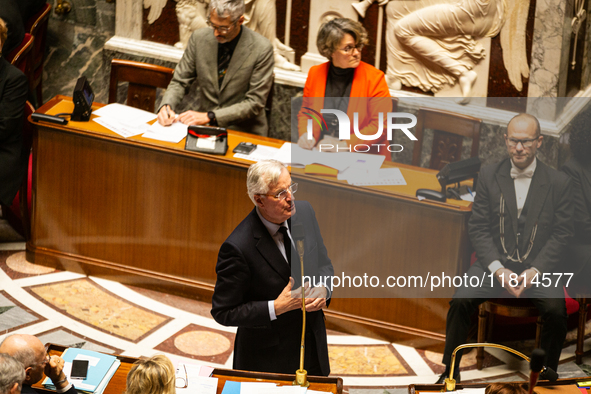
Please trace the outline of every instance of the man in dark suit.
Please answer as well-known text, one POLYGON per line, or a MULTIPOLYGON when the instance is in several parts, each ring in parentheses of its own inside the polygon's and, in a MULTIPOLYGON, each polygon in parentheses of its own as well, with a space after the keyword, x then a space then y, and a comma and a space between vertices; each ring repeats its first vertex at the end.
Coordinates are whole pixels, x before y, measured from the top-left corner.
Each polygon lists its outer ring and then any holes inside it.
MULTIPOLYGON (((476 190, 476 195, 469 224, 469 235, 478 260, 467 272, 468 277, 486 278, 481 287, 460 287, 454 294, 447 317, 446 342, 443 360, 446 370, 438 382, 442 382, 449 374, 452 351, 467 340, 471 317, 479 305, 488 298, 503 296, 503 291, 507 291, 509 297, 529 297, 539 310, 543 320, 541 344, 547 355, 547 366, 556 370, 566 332, 566 310, 562 283, 556 284, 557 276, 551 274, 564 272, 560 265, 562 251, 573 233, 573 211, 571 182, 565 175, 549 167, 536 158, 536 151, 542 145, 539 123, 535 117, 527 114, 519 114, 509 122, 505 136, 506 145, 510 158, 481 169, 476 190), (553 282, 551 286, 545 287, 541 278, 549 276, 553 282)), ((459 378, 457 371, 461 355, 458 350, 453 378, 459 378)))
MULTIPOLYGON (((0 57, 0 204, 10 206, 19 188, 27 167, 28 152, 23 152, 22 130, 24 117, 24 112, 28 90, 28 82, 26 76, 19 70, 6 61, 5 57, 0 57)), ((7 31, 5 23, 0 18, 0 51, 7 37, 7 31)))
POLYGON ((192 35, 182 58, 175 70, 173 78, 163 97, 157 120, 163 125, 168 125, 177 120, 188 125, 214 125, 265 136, 269 133, 264 107, 271 87, 274 62, 272 44, 264 37, 242 25, 244 21, 244 0, 211 0, 210 5, 210 12, 207 24, 212 28, 197 29, 192 35), (199 108, 195 111, 190 110, 182 113, 176 118, 174 112, 191 85, 196 79, 199 86, 199 108))
POLYGON ((221 325, 238 327, 234 348, 234 359, 233 368, 253 371, 294 374, 299 367, 299 354, 302 324, 301 289, 297 289, 292 293, 295 277, 300 278, 299 258, 293 246, 291 231, 295 225, 303 225, 305 246, 304 259, 305 275, 313 277, 311 287, 306 286, 306 347, 304 368, 311 375, 329 376, 330 371, 324 315, 322 309, 326 308, 333 268, 322 239, 313 209, 307 201, 295 202, 292 195, 297 189, 297 184, 292 184, 290 174, 282 164, 276 161, 262 161, 251 166, 247 176, 247 192, 256 207, 237 227, 220 248, 216 267, 217 279, 212 302, 212 316, 221 325))
POLYGON ((22 387, 22 394, 35 394, 38 392, 30 386, 40 381, 43 376, 43 373, 51 379, 56 388, 57 393, 77 394, 77 390, 69 383, 63 370, 65 362, 60 356, 49 356, 42 342, 37 338, 31 335, 21 334, 14 334, 5 338, 0 345, 0 353, 5 353, 10 355, 19 361, 25 368, 25 378, 22 387))

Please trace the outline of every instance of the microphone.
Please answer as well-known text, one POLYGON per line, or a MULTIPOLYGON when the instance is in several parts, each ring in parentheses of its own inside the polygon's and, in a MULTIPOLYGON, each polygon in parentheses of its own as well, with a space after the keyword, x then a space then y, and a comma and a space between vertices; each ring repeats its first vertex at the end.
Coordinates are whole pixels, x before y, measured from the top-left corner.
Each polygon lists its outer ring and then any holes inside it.
POLYGON ((531 356, 530 363, 530 369, 529 384, 528 393, 531 394, 533 393, 533 389, 537 383, 540 372, 543 370, 544 366, 545 351, 541 349, 534 349, 531 356))
MULTIPOLYGON (((307 380, 307 372, 304 368, 305 344, 306 319, 305 298, 305 294, 304 283, 301 283, 302 311, 303 316, 302 325, 302 331, 300 351, 300 368, 295 372, 296 378, 293 384, 303 387, 309 387, 309 383, 307 380)), ((292 227, 291 234, 296 245, 296 249, 298 253, 301 270, 301 279, 303 282, 304 272, 304 242, 305 234, 303 226, 301 223, 297 222, 298 223, 293 223, 292 227)), ((292 268, 293 270, 293 263, 292 268)))

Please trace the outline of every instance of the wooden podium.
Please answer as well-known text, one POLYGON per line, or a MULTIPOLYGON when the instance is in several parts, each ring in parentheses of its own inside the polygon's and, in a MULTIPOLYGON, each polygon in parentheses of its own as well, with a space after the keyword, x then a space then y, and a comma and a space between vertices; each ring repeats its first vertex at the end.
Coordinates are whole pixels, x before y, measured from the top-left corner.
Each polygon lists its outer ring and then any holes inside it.
MULTIPOLYGON (((264 373, 219 369, 215 368, 213 372, 212 377, 218 378, 218 383, 217 394, 221 394, 226 381, 249 382, 272 382, 281 385, 291 385, 291 382, 295 379, 295 375, 264 373)), ((127 375, 133 364, 138 359, 133 357, 117 356, 121 364, 105 389, 104 394, 124 394, 126 387, 126 381, 127 375)), ((324 392, 336 394, 342 394, 343 386, 342 378, 309 376, 308 378, 310 385, 309 389, 324 392)), ((48 353, 51 355, 61 355, 66 349, 66 347, 53 344, 48 344, 48 353)), ((55 391, 46 389, 38 383, 34 386, 39 392, 49 394, 55 394, 55 391)))

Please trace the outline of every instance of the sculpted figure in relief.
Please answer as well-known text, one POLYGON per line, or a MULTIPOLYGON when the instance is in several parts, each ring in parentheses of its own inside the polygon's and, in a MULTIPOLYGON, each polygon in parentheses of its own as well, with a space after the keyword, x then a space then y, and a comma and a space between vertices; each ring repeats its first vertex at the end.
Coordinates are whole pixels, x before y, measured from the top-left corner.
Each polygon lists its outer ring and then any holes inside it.
POLYGON ((417 1, 389 0, 386 10, 387 20, 386 40, 388 60, 386 76, 389 86, 395 89, 400 89, 402 85, 418 87, 425 91, 438 91, 445 84, 453 85, 458 81, 464 98, 470 97, 472 88, 478 76, 472 67, 486 56, 484 49, 475 39, 486 37, 493 37, 500 32, 504 63, 512 83, 518 90, 522 89, 521 76, 528 77, 529 71, 525 48, 525 28, 529 6, 529 0, 461 0, 421 0, 417 1))

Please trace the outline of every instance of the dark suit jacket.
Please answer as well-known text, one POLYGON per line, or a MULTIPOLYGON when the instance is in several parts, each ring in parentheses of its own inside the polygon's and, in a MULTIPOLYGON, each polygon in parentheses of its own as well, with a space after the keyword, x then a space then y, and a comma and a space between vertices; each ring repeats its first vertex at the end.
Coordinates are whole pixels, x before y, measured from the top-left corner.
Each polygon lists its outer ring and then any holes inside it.
POLYGON ((21 16, 18 4, 15 0, 0 0, 0 18, 3 19, 7 26, 8 34, 7 39, 3 46, 2 51, 3 56, 7 56, 13 50, 21 44, 25 36, 25 31, 24 22, 21 16))
POLYGON ((197 80, 199 87, 199 106, 197 110, 201 112, 214 111, 219 126, 235 130, 266 136, 268 129, 264 107, 271 87, 274 63, 272 45, 267 39, 242 25, 242 33, 234 51, 221 87, 218 82, 218 43, 211 29, 205 28, 194 31, 190 38, 182 58, 176 68, 172 79, 162 99, 161 106, 167 104, 175 109, 193 82, 197 80))
POLYGON ((19 188, 27 167, 28 152, 23 152, 22 146, 23 142, 22 130, 25 105, 28 92, 28 80, 22 72, 7 62, 4 58, 0 56, 0 203, 7 205, 11 204, 19 188))
MULTIPOLYGON (((568 177, 537 160, 537 165, 524 206, 527 210, 524 232, 520 237, 520 256, 524 255, 534 227, 537 223, 537 231, 531 253, 523 264, 524 268, 535 267, 542 273, 565 272, 559 268, 563 250, 573 233, 573 220, 572 186, 568 177)), ((508 253, 512 254, 516 247, 516 235, 518 231, 517 208, 514 180, 510 176, 511 163, 509 158, 499 163, 484 167, 480 171, 476 192, 476 198, 472 208, 472 215, 469 221, 469 235, 480 263, 485 267, 495 260, 500 260, 504 265, 507 260, 501 245, 500 234, 500 199, 503 195, 505 202, 505 245, 508 253)))
MULTIPOLYGON (((290 268, 254 209, 253 209, 221 246, 216 267, 217 279, 212 302, 212 315, 217 322, 224 326, 238 326, 234 349, 234 369, 280 373, 294 373, 299 367, 299 352, 301 336, 302 318, 301 310, 294 310, 278 316, 276 320, 270 321, 268 301, 276 299, 289 282, 290 268)), ((303 223, 305 234, 305 274, 333 276, 333 268, 323 242, 313 209, 307 201, 296 201, 296 214, 291 219, 303 223)), ((316 341, 319 362, 324 375, 328 376, 330 371, 323 311, 307 312, 307 335, 313 335, 316 341)))

